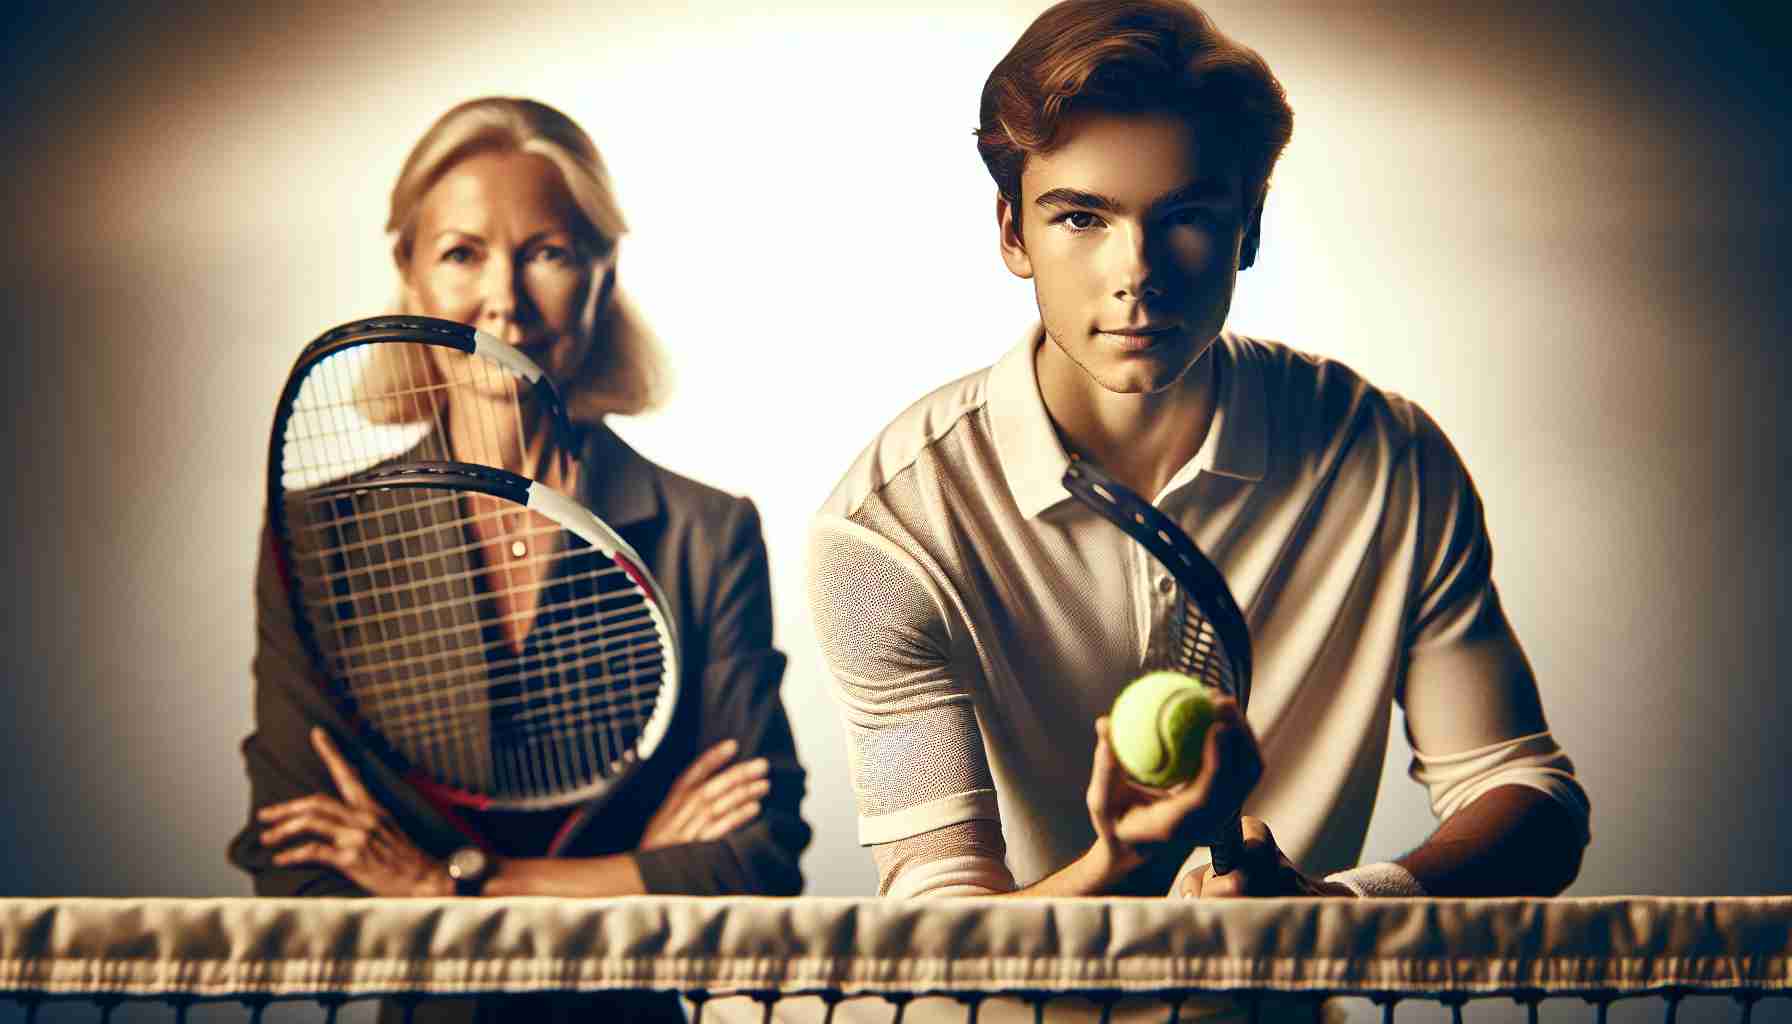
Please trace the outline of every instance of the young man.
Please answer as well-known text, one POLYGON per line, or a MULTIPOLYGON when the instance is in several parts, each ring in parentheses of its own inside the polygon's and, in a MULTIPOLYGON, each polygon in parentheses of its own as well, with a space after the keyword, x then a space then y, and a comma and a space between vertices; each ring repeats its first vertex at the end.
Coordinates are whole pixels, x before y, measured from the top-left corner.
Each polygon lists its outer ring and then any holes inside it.
POLYGON ((1042 324, 991 367, 932 392, 892 423, 860 457, 817 517, 810 560, 813 613, 845 713, 863 842, 872 848, 885 894, 1473 895, 1557 893, 1574 878, 1587 835, 1588 802, 1546 726, 1531 671, 1498 603, 1480 503, 1465 469, 1436 425, 1410 401, 1377 390, 1342 365, 1223 330, 1237 274, 1256 260, 1266 184, 1293 124, 1282 89, 1259 56, 1221 36, 1201 12, 1176 0, 1067 0, 1040 16, 988 78, 977 145, 996 183, 1001 258, 1015 275, 1033 281, 1042 324), (1177 601, 1176 585, 1127 536, 1070 497, 1059 482, 1072 455, 1095 461, 1180 523, 1225 574, 1252 627, 1256 669, 1248 725, 1228 706, 1195 782, 1166 794, 1124 781, 1098 722, 1121 687, 1158 657, 1177 601), (1415 779, 1428 786, 1440 829, 1397 863, 1356 865, 1372 809, 1394 703, 1405 708, 1415 779), (1248 854, 1241 870, 1215 877, 1200 844, 1243 803, 1248 854))

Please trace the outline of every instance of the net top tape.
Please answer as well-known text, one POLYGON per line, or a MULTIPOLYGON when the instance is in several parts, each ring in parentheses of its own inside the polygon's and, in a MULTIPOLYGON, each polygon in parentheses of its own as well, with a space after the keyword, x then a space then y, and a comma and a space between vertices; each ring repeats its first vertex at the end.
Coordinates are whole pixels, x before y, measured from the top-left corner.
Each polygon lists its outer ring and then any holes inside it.
POLYGON ((1382 994, 1521 993, 1625 995, 1658 990, 1792 992, 1792 898, 1615 898, 1552 900, 1256 900, 1207 903, 1165 899, 923 900, 643 897, 620 899, 0 899, 0 994, 266 996, 624 990, 876 993, 1267 991, 1382 994))

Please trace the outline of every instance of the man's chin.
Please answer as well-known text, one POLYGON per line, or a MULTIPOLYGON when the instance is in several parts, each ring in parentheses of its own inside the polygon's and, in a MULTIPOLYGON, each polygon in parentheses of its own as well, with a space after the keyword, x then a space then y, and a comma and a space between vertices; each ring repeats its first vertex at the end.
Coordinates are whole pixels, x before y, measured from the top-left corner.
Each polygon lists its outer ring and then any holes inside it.
POLYGON ((1102 389, 1112 394, 1146 396, 1170 390, 1180 377, 1181 373, 1143 374, 1135 372, 1114 372, 1091 376, 1102 389))
POLYGON ((1137 354, 1122 359, 1092 360, 1084 367, 1092 379, 1105 390, 1115 394, 1144 395, 1156 394, 1172 388, 1195 362, 1184 346, 1178 346, 1161 352, 1137 354))

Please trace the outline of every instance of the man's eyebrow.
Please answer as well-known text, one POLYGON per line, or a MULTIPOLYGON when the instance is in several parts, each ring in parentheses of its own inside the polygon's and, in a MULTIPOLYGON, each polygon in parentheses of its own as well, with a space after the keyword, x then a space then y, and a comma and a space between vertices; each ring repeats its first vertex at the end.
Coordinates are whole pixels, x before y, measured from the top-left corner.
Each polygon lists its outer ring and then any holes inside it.
POLYGON ((1234 198, 1233 181, 1227 178, 1210 178, 1197 181, 1177 189, 1159 198, 1151 204, 1151 210, 1155 211, 1189 203, 1223 201, 1230 203, 1234 198))
POLYGON ((1105 211, 1112 211, 1118 209, 1119 204, 1109 197, 1069 188, 1054 188, 1038 196, 1035 201, 1036 205, 1044 207, 1078 208, 1105 211))

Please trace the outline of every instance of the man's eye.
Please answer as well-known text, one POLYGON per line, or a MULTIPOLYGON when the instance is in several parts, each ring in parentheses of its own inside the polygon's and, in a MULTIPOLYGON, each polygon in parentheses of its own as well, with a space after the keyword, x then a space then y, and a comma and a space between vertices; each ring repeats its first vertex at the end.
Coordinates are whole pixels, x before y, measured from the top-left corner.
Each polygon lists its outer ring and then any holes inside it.
POLYGON ((1078 231, 1087 230, 1099 226, 1101 222, 1099 217, 1086 211, 1072 211, 1060 216, 1059 221, 1078 231))
POLYGON ((1210 225, 1216 223, 1219 219, 1219 215, 1216 211, 1203 207, 1186 207, 1173 211, 1167 218, 1168 222, 1174 225, 1210 225))

